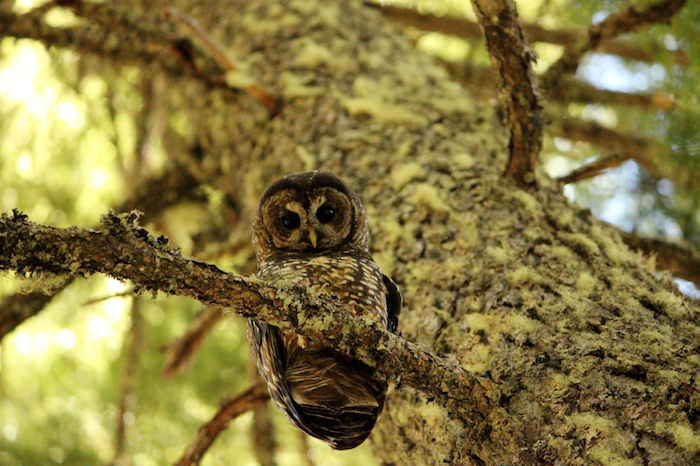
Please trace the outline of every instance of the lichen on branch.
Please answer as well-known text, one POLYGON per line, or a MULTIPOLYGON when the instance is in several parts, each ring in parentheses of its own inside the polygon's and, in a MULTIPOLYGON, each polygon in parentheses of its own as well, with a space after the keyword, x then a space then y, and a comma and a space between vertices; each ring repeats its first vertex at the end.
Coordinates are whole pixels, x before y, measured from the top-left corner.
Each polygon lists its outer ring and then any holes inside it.
POLYGON ((498 397, 497 390, 487 381, 382 328, 378 323, 344 312, 336 305, 332 296, 314 293, 298 286, 287 288, 266 283, 253 276, 244 276, 228 273, 211 264, 186 257, 168 247, 168 240, 164 236, 154 237, 137 223, 141 213, 137 211, 119 215, 111 212, 101 217, 102 229, 56 228, 40 225, 28 220, 27 216, 15 210, 13 215, 0 215, 0 270, 12 270, 26 274, 52 274, 72 277, 103 273, 120 280, 130 280, 136 289, 188 297, 209 305, 218 306, 238 315, 259 320, 322 342, 337 351, 359 360, 375 370, 375 377, 405 384, 420 390, 470 423, 477 422, 489 415, 498 397))

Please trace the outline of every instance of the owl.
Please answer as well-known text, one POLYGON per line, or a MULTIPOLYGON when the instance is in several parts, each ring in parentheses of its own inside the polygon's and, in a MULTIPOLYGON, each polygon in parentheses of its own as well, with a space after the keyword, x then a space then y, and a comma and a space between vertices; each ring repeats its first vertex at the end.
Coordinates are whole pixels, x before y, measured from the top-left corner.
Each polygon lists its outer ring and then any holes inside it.
MULTIPOLYGON (((253 226, 253 243, 258 265, 257 275, 268 282, 317 290, 336 297, 341 308, 355 315, 368 317, 380 323, 392 332, 396 332, 402 304, 401 294, 392 280, 383 274, 369 254, 369 230, 366 214, 358 197, 349 186, 332 173, 315 171, 283 177, 269 186, 260 199, 253 226)), ((284 413, 293 425, 339 450, 354 448, 363 442, 370 433, 385 402, 387 387, 385 383, 374 380, 368 367, 312 340, 290 331, 283 331, 265 323, 248 320, 248 338, 253 358, 268 387, 273 404, 284 413)))

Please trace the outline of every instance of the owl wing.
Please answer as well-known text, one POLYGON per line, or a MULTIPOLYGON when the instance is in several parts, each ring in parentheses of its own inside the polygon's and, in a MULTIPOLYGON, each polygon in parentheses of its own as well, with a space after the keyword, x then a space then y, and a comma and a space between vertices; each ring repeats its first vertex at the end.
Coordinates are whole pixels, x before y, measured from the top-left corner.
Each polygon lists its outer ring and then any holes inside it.
POLYGON ((387 329, 393 333, 396 333, 398 326, 398 317, 402 310, 403 300, 402 296, 397 286, 389 276, 382 274, 384 284, 387 290, 387 329))
POLYGON ((254 344, 250 345, 255 362, 260 372, 267 381, 270 395, 276 405, 285 407, 285 412, 296 421, 300 420, 300 415, 296 408, 296 404, 293 399, 291 391, 284 375, 286 371, 286 353, 279 329, 262 322, 248 319, 248 338, 254 344))

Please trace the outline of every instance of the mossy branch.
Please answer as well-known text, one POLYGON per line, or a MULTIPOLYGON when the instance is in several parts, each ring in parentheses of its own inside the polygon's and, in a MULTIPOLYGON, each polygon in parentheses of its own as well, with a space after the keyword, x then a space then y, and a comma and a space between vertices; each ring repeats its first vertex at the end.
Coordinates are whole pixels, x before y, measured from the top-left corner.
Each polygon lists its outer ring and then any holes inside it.
POLYGON ((421 391, 471 423, 480 421, 491 412, 498 396, 495 388, 488 382, 410 342, 389 332, 377 323, 342 311, 328 294, 312 294, 299 287, 285 288, 268 284, 255 277, 228 273, 211 264, 186 257, 168 247, 168 239, 162 236, 155 238, 138 224, 139 211, 118 215, 111 212, 101 217, 102 231, 74 227, 62 229, 40 225, 28 220, 26 216, 15 210, 13 215, 3 214, 0 219, 0 270, 13 270, 22 274, 52 274, 72 277, 103 273, 120 280, 130 280, 136 290, 160 291, 173 295, 192 298, 208 305, 218 306, 238 315, 266 322, 285 330, 292 330, 309 338, 322 342, 337 351, 363 362, 375 370, 376 377, 406 384, 421 391))
MULTIPOLYGON (((199 182, 193 178, 188 170, 181 166, 177 166, 158 177, 143 179, 131 197, 114 208, 120 211, 138 209, 148 212, 141 220, 151 221, 159 216, 165 209, 186 199, 195 200, 203 200, 198 190, 199 182)), ((26 294, 19 293, 7 296, 0 300, 0 340, 22 323, 40 312, 53 298, 57 294, 73 282, 73 278, 69 278, 61 285, 54 286, 51 296, 39 291, 26 294)))
POLYGON ((251 77, 236 71, 224 52, 192 18, 172 7, 160 16, 140 12, 136 9, 109 2, 101 3, 85 2, 78 0, 57 0, 49 2, 22 15, 0 10, 0 36, 35 39, 49 46, 68 47, 77 51, 115 59, 146 64, 155 63, 174 76, 191 75, 210 86, 239 89, 247 93, 267 108, 271 116, 279 110, 279 102, 272 94, 251 77), (53 8, 65 8, 88 22, 70 27, 52 27, 45 22, 45 14, 53 8), (186 25, 184 34, 178 31, 176 24, 186 25), (204 38, 203 48, 197 45, 204 38))
MULTIPOLYGON (((479 25, 475 22, 463 17, 447 16, 438 16, 409 7, 403 7, 370 1, 365 1, 366 5, 377 9, 389 19, 399 22, 406 26, 410 26, 422 31, 435 32, 456 36, 469 40, 481 39, 483 35, 479 25)), ((682 66, 687 66, 688 58, 684 50, 669 51, 657 44, 646 44, 642 45, 632 40, 609 38, 600 42, 596 48, 597 52, 621 56, 628 59, 655 63, 659 53, 670 54, 674 57, 674 62, 682 66)), ((572 28, 547 29, 532 23, 522 23, 523 32, 529 43, 542 42, 564 46, 568 46, 578 41, 582 31, 572 28)))

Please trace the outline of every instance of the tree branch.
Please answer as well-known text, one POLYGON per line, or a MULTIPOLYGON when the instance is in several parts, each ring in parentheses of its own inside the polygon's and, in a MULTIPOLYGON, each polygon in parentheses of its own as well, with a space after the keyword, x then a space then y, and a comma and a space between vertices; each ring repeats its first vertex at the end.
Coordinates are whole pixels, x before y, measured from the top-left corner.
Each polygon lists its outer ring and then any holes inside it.
POLYGON ((614 153, 608 157, 605 157, 582 166, 574 170, 569 174, 559 178, 556 180, 566 184, 591 178, 597 176, 605 170, 609 168, 617 167, 630 158, 628 155, 622 155, 614 153))
POLYGON ((631 249, 639 249, 648 254, 652 254, 656 256, 656 264, 658 267, 668 271, 675 276, 692 282, 700 287, 700 253, 690 245, 686 244, 676 244, 670 243, 656 239, 644 238, 632 233, 621 232, 620 233, 623 240, 631 249))
POLYGON ((235 397, 224 402, 219 410, 213 418, 206 424, 200 428, 195 439, 191 443, 182 457, 176 464, 176 466, 189 466, 198 464, 204 454, 213 443, 220 433, 227 428, 231 420, 249 411, 259 408, 265 404, 269 398, 266 383, 260 382, 235 397))
MULTIPOLYGON (((389 5, 382 5, 372 2, 364 2, 369 6, 378 9, 388 18, 416 28, 423 31, 434 32, 451 35, 467 39, 480 39, 484 36, 477 23, 465 18, 461 18, 446 16, 437 16, 429 14, 423 14, 413 9, 389 5)), ((676 62, 683 65, 687 64, 687 54, 681 50, 670 52, 664 49, 646 50, 633 41, 608 39, 601 42, 596 49, 597 51, 639 61, 652 62, 656 61, 659 52, 674 53, 676 62)), ((575 43, 580 38, 581 30, 565 29, 549 30, 535 24, 522 24, 523 32, 529 43, 542 42, 565 46, 575 43)))
POLYGON ((599 89, 574 77, 570 76, 564 79, 561 83, 548 97, 554 100, 565 103, 574 102, 613 105, 635 106, 648 111, 655 111, 659 109, 671 109, 675 104, 675 100, 673 96, 667 93, 662 92, 650 93, 633 93, 612 91, 603 89, 599 89))
POLYGON ((400 382, 420 390, 458 414, 468 423, 478 422, 490 413, 498 394, 489 381, 477 377, 451 362, 441 359, 428 351, 389 332, 376 322, 361 318, 340 309, 329 295, 312 293, 299 287, 287 288, 272 286, 256 278, 230 274, 213 265, 185 257, 167 247, 168 240, 164 237, 154 238, 138 224, 139 213, 117 215, 110 213, 102 217, 103 231, 72 228, 61 229, 44 226, 28 221, 24 215, 15 210, 13 217, 4 213, 0 218, 0 270, 14 270, 21 274, 83 276, 101 272, 121 280, 131 280, 136 290, 162 291, 168 294, 196 299, 205 304, 219 306, 244 317, 260 320, 318 341, 373 368, 377 378, 400 382))
POLYGON ((631 6, 626 10, 610 15, 604 20, 590 27, 586 35, 568 44, 562 57, 550 67, 542 77, 542 86, 547 90, 556 89, 563 76, 575 72, 582 56, 595 49, 605 40, 611 39, 619 35, 636 30, 651 24, 668 23, 674 14, 685 5, 686 0, 665 0, 646 8, 638 10, 636 6, 631 6))
POLYGON ((167 355, 162 373, 164 377, 172 377, 185 365, 189 362, 195 352, 203 343, 207 335, 213 328, 224 316, 220 308, 213 306, 205 308, 195 319, 189 326, 186 332, 181 336, 166 345, 164 349, 167 355))
POLYGON ((127 435, 127 423, 125 419, 125 415, 134 409, 133 395, 139 366, 139 358, 143 353, 143 316, 141 308, 142 304, 142 300, 137 297, 131 301, 131 327, 129 335, 121 382, 121 391, 119 399, 119 409, 116 422, 114 464, 116 466, 125 462, 124 459, 127 435))
MULTIPOLYGON (((566 77, 556 90, 548 95, 548 99, 563 103, 575 102, 614 105, 634 106, 647 111, 655 111, 659 109, 669 109, 675 105, 675 100, 673 96, 665 92, 647 93, 633 93, 621 92, 599 89, 587 83, 573 77, 566 77)), ((444 65, 452 77, 475 91, 482 98, 489 97, 495 93, 496 74, 492 68, 475 66, 464 63, 445 63, 444 65)))
POLYGON ((509 148, 509 159, 504 176, 513 180, 521 187, 535 184, 535 168, 542 145, 543 133, 538 83, 531 63, 535 57, 525 42, 513 0, 472 0, 472 4, 484 33, 492 62, 501 79, 501 98, 506 108, 506 117, 510 133, 509 148))
MULTIPOLYGON (((143 218, 149 221, 157 216, 166 208, 188 198, 197 198, 196 189, 201 185, 190 175, 189 171, 177 166, 157 178, 151 178, 143 180, 136 192, 116 209, 120 211, 131 210, 137 208, 148 213, 143 218)), ((53 298, 57 294, 72 283, 73 278, 68 278, 63 284, 54 288, 49 296, 45 291, 39 291, 26 294, 19 293, 3 298, 0 304, 0 340, 19 325, 40 312, 53 298)))
MULTIPOLYGON (((676 164, 670 147, 662 142, 652 138, 644 138, 605 127, 595 122, 560 115, 553 112, 546 112, 551 123, 547 128, 550 134, 573 140, 584 141, 606 150, 619 160, 633 159, 645 167, 657 179, 669 178, 679 190, 691 190, 696 183, 696 177, 691 170, 684 170, 676 164)), ((572 174, 566 176, 576 176, 572 174)))

